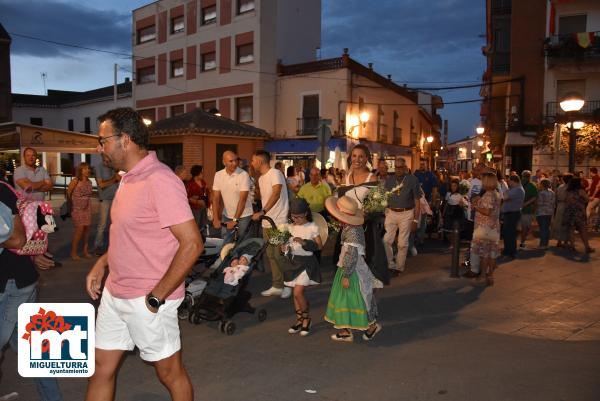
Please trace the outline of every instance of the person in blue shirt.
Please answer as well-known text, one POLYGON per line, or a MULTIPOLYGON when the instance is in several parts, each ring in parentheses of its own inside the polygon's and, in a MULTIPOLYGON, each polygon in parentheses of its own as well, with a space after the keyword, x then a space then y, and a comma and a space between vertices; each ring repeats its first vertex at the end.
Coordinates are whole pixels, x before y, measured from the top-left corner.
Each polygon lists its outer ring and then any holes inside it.
POLYGON ((427 162, 424 160, 420 160, 420 169, 416 170, 414 174, 418 179, 425 194, 425 196, 428 202, 431 202, 433 189, 435 188, 437 191, 438 185, 438 181, 436 177, 433 172, 427 170, 427 162))

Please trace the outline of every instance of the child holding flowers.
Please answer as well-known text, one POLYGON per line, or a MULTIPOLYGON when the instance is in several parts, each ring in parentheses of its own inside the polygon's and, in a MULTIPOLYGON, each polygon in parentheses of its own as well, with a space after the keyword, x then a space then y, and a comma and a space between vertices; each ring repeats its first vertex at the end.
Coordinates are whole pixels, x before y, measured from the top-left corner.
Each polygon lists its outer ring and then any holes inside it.
POLYGON ((309 303, 304 294, 305 287, 319 284, 321 280, 320 267, 314 252, 322 248, 322 242, 317 224, 312 221, 312 214, 306 199, 296 198, 290 202, 290 216, 292 223, 288 228, 291 236, 287 242, 281 245, 281 250, 286 256, 286 262, 287 268, 284 269, 284 285, 293 288, 293 299, 296 316, 296 323, 287 330, 291 334, 300 333, 300 336, 307 336, 310 332, 311 319, 309 315, 309 303))
POLYGON ((360 330, 364 332, 362 337, 366 341, 370 340, 383 328, 376 322, 377 314, 377 307, 373 293, 374 288, 380 288, 384 285, 373 276, 365 260, 365 238, 362 226, 364 219, 363 211, 359 209, 356 201, 346 196, 338 198, 331 197, 326 200, 325 205, 329 213, 342 224, 341 239, 341 252, 339 258, 337 271, 334 280, 325 315, 325 320, 333 324, 339 331, 331 336, 332 340, 344 342, 353 342, 352 330, 360 330))

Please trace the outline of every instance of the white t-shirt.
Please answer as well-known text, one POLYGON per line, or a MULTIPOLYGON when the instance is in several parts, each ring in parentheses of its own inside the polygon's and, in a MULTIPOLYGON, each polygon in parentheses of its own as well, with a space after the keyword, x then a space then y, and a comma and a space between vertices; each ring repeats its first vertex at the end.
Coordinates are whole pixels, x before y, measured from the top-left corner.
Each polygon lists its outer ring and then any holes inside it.
MULTIPOLYGON (((273 192, 273 186, 278 185, 282 185, 279 198, 275 204, 270 208, 266 214, 269 217, 278 225, 287 223, 288 219, 289 204, 288 201, 288 193, 286 185, 286 181, 280 170, 273 168, 271 168, 268 172, 260 176, 258 181, 263 208, 269 200, 273 192)), ((264 227, 270 227, 270 223, 263 220, 262 225, 264 227)))
MULTIPOLYGON (((235 216, 240 196, 240 192, 247 191, 249 192, 251 188, 251 181, 247 172, 238 167, 232 174, 228 174, 224 168, 215 174, 213 184, 213 191, 220 191, 224 206, 223 215, 231 220, 235 216)), ((244 209, 240 217, 245 217, 249 216, 253 213, 251 197, 248 196, 245 203, 244 209)))
POLYGON ((463 200, 464 196, 459 193, 453 193, 447 192, 446 195, 446 201, 448 205, 454 205, 452 206, 461 205, 463 200))
POLYGON ((304 256, 309 256, 313 255, 313 252, 305 250, 300 243, 293 241, 293 237, 298 237, 303 239, 312 240, 320 235, 318 227, 315 222, 308 222, 302 225, 289 224, 288 228, 292 236, 289 241, 291 246, 293 255, 304 256))

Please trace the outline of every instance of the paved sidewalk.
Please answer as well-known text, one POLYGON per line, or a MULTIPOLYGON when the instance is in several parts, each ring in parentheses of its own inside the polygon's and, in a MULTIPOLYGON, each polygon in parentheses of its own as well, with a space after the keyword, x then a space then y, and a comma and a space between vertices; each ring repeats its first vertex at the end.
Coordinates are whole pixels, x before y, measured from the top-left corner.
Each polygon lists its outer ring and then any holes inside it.
MULTIPOLYGON (((334 331, 322 318, 333 275, 332 264, 324 257, 324 284, 308 291, 314 321, 310 337, 303 338, 287 334, 287 328, 294 320, 292 301, 254 296, 253 303, 268 310, 268 320, 260 324, 255 316, 241 315, 234 317, 238 329, 232 337, 220 334, 215 324, 192 325, 181 321, 185 363, 194 383, 197 400, 257 400, 261 401, 342 400, 361 400, 586 401, 600 401, 600 258, 596 252, 589 259, 553 248, 547 251, 524 250, 517 260, 501 265, 495 274, 495 286, 484 288, 471 280, 449 278, 450 255, 443 252, 443 245, 433 239, 416 257, 410 258, 406 272, 377 294, 383 331, 371 342, 366 343, 356 335, 353 344, 334 343, 328 338, 334 331)), ((93 261, 65 262, 62 268, 41 273, 41 301, 89 302, 84 290, 84 278, 93 261)), ((169 400, 168 394, 155 377, 153 369, 133 353, 125 359, 118 376, 117 400, 169 400)), ((1 365, 0 395, 16 391, 22 400, 37 400, 31 381, 19 377, 16 368, 16 354, 8 350, 1 365)), ((87 381, 82 379, 59 379, 66 401, 83 399, 87 381)), ((52 241, 59 256, 66 257, 71 233, 70 223, 60 222, 61 232, 52 241)), ((256 295, 269 284, 270 274, 257 274, 252 278, 251 291, 256 295)), ((600 239, 591 243, 600 251, 600 239)))

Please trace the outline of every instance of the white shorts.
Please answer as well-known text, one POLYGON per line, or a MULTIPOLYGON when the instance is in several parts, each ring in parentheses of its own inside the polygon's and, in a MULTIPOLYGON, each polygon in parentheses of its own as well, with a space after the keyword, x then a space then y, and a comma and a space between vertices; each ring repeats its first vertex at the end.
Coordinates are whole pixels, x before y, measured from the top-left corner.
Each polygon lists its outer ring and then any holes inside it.
POLYGON ((105 287, 103 292, 96 322, 96 348, 106 350, 133 350, 136 345, 139 349, 141 358, 146 361, 153 362, 167 358, 180 350, 181 346, 177 309, 183 299, 167 300, 165 304, 160 307, 157 313, 151 312, 146 306, 144 297, 129 299, 114 298, 105 287))

